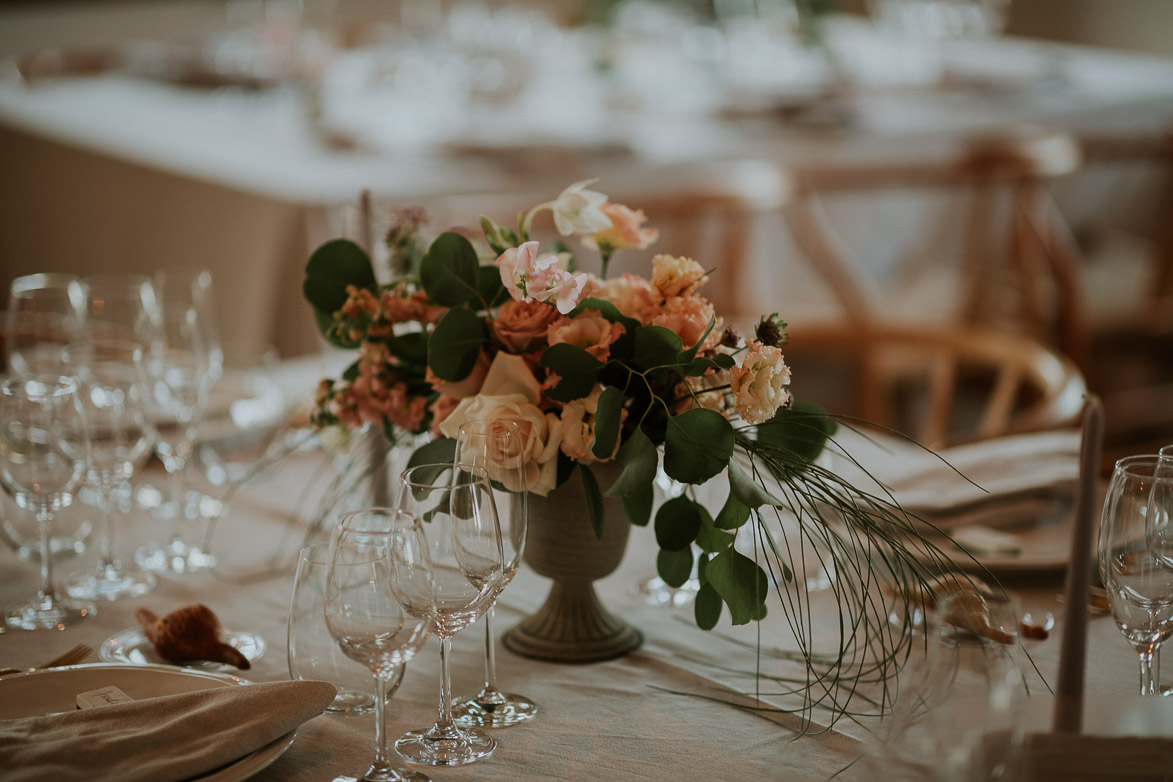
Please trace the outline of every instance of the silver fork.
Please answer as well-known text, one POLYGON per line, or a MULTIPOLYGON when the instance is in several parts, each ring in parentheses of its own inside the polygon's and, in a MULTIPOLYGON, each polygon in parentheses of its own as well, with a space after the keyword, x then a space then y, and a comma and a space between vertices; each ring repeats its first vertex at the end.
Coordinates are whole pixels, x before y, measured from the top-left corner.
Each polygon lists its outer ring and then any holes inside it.
POLYGON ((28 668, 0 668, 0 676, 16 673, 36 671, 48 668, 67 666, 80 662, 92 653, 92 648, 85 644, 79 644, 59 656, 45 663, 28 668))

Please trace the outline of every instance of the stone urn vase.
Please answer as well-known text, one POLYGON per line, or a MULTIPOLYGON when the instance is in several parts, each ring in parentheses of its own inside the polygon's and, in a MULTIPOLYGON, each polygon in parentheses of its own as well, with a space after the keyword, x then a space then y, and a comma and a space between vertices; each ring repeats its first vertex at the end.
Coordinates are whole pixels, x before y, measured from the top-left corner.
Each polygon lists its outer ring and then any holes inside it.
MULTIPOLYGON (((592 582, 613 573, 623 558, 631 526, 620 499, 604 497, 604 522, 602 539, 597 538, 591 526, 581 477, 577 472, 545 497, 529 496, 525 560, 536 572, 553 580, 548 596, 539 610, 508 631, 502 639, 506 648, 522 656, 556 662, 581 663, 611 659, 631 652, 642 644, 642 634, 603 608, 592 582)), ((604 490, 618 476, 620 468, 613 464, 596 464, 591 469, 604 490)))

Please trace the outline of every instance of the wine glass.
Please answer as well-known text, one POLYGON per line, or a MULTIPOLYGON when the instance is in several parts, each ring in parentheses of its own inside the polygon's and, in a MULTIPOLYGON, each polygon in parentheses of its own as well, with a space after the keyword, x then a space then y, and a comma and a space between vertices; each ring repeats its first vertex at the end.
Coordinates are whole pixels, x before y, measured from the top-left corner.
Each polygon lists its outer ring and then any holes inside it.
POLYGON ((1002 592, 982 596, 971 590, 944 595, 928 616, 923 658, 917 658, 901 676, 899 692, 891 715, 867 755, 865 765, 877 778, 943 782, 1012 779, 1019 764, 1024 736, 1025 684, 1015 654, 1018 642, 1017 600, 1002 592))
POLYGON ((387 750, 385 713, 391 685, 397 684, 404 665, 422 648, 435 622, 434 574, 428 557, 428 548, 418 519, 408 513, 393 509, 358 510, 344 515, 332 537, 324 603, 325 623, 344 654, 370 669, 375 676, 375 757, 362 779, 378 782, 429 781, 423 773, 398 770, 390 765, 387 750))
POLYGON ((60 348, 77 338, 85 311, 85 286, 79 278, 70 274, 42 273, 18 277, 12 281, 9 292, 6 329, 6 362, 11 375, 55 374, 60 372, 60 348))
POLYGON ((100 555, 96 569, 75 574, 66 581, 66 592, 75 597, 110 600, 145 594, 156 586, 156 576, 131 565, 123 565, 116 550, 112 512, 117 488, 127 482, 149 454, 152 444, 148 435, 144 402, 147 390, 142 346, 136 342, 96 337, 66 346, 62 352, 63 360, 77 378, 91 446, 87 482, 97 490, 101 514, 100 555))
POLYGON ((185 474, 193 452, 199 427, 207 411, 211 389, 217 375, 216 358, 207 343, 207 319, 211 314, 204 302, 210 275, 193 279, 186 275, 160 272, 154 280, 162 314, 161 335, 147 358, 152 391, 148 398, 148 417, 152 424, 157 450, 167 472, 169 485, 168 498, 157 510, 160 516, 172 522, 171 536, 166 542, 146 544, 136 552, 136 559, 141 566, 153 571, 179 574, 207 569, 215 565, 216 559, 199 545, 186 539, 185 527, 201 517, 201 497, 188 497, 185 474))
POLYGON ((89 446, 84 414, 79 398, 78 385, 74 378, 59 376, 20 376, 7 380, 0 388, 0 481, 19 506, 35 512, 40 534, 41 555, 40 559, 41 585, 34 597, 26 603, 10 605, 4 616, 9 625, 25 629, 60 629, 82 622, 97 612, 93 602, 59 596, 53 582, 50 549, 50 525, 56 511, 71 504, 74 492, 84 481, 89 446))
MULTIPOLYGON (((460 466, 485 468, 494 487, 493 494, 500 524, 504 559, 504 572, 500 592, 511 582, 521 562, 526 535, 527 513, 527 499, 520 427, 513 421, 470 421, 460 426, 457 437, 455 463, 460 466)), ((486 644, 485 681, 481 691, 470 697, 456 699, 453 704, 454 719, 458 724, 466 726, 505 727, 531 719, 537 714, 538 706, 527 697, 501 691, 497 686, 494 624, 494 608, 491 604, 485 615, 486 644)))
POLYGON ((1099 567, 1113 616, 1119 629, 1138 654, 1140 669, 1140 691, 1142 695, 1159 695, 1154 656, 1160 644, 1173 632, 1173 567, 1162 554, 1167 552, 1162 543, 1162 531, 1169 525, 1170 501, 1173 496, 1173 477, 1162 476, 1162 458, 1157 455, 1127 457, 1116 461, 1105 498, 1098 541, 1099 567))
POLYGON ((403 472, 397 504, 400 509, 409 511, 422 520, 437 591, 434 629, 441 646, 441 691, 438 717, 431 729, 410 731, 395 742, 395 749, 409 761, 426 765, 463 765, 488 756, 496 749, 496 739, 478 728, 462 728, 455 723, 452 712, 450 658, 452 637, 486 613, 497 595, 504 578, 501 532, 486 469, 449 464, 416 465, 403 472))

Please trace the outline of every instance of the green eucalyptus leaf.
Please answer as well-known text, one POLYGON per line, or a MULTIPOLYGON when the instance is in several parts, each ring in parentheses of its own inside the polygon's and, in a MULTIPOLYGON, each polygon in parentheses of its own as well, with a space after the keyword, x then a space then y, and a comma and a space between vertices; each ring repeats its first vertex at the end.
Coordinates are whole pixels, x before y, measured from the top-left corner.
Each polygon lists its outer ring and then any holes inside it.
POLYGON ((652 484, 656 476, 658 464, 658 457, 656 448, 641 428, 636 427, 621 446, 616 459, 623 466, 623 470, 613 485, 604 492, 606 497, 622 497, 643 491, 652 484))
POLYGON ((813 462, 821 453, 828 438, 834 434, 838 425, 820 406, 807 402, 795 402, 791 407, 778 410, 772 418, 756 427, 756 442, 773 446, 790 452, 807 462, 813 462))
POLYGON ((704 630, 711 630, 719 620, 722 608, 722 598, 711 584, 703 583, 697 593, 694 600, 694 615, 697 626, 704 630))
POLYGON ((715 411, 703 408, 695 408, 668 419, 664 448, 664 468, 669 477, 684 483, 700 484, 717 475, 727 468, 734 453, 735 435, 729 421, 715 411))
POLYGON ((566 402, 587 396, 594 387, 597 382, 603 363, 581 348, 567 343, 558 343, 548 347, 539 360, 541 365, 557 374, 560 378, 559 383, 546 391, 547 396, 555 401, 566 402))
POLYGON ((579 470, 584 491, 590 523, 597 539, 601 540, 603 535, 604 513, 603 500, 597 480, 588 466, 582 464, 579 470))
POLYGON ((344 239, 334 239, 318 247, 307 261, 303 286, 303 292, 307 300, 317 309, 330 314, 340 309, 348 297, 346 290, 348 285, 374 290, 377 282, 369 256, 357 243, 344 239))
POLYGON ((691 362, 681 369, 682 374, 691 377, 698 377, 704 375, 707 371, 720 368, 714 359, 702 358, 694 358, 691 362))
POLYGON ((445 232, 434 240, 421 262, 420 271, 421 282, 430 301, 443 306, 454 307, 476 301, 479 281, 479 261, 474 247, 468 239, 454 232, 445 232))
POLYGON ((490 307, 505 299, 508 295, 501 279, 500 271, 495 265, 478 266, 478 291, 480 300, 490 307))
POLYGON ((736 365, 735 359, 730 355, 726 353, 717 353, 713 359, 720 369, 727 370, 736 365))
POLYGON ((731 491, 725 503, 714 520, 714 525, 718 528, 724 530, 735 530, 739 528, 750 518, 751 512, 750 508, 739 500, 736 495, 731 491))
POLYGON ((734 534, 717 527, 714 518, 702 507, 700 510, 701 524, 696 537, 696 542, 702 551, 710 553, 718 553, 727 549, 732 545, 735 538, 734 534))
POLYGON ((411 332, 389 338, 386 342, 390 351, 403 363, 412 364, 423 366, 427 363, 428 336, 422 332, 411 332))
POLYGON ((427 363, 437 377, 447 381, 458 381, 466 378, 475 365, 485 340, 484 327, 481 317, 466 307, 455 307, 448 311, 436 326, 428 342, 427 363))
POLYGON ((654 526, 657 542, 661 549, 675 551, 688 548, 695 540, 702 523, 700 506, 688 497, 679 496, 664 503, 656 513, 654 526))
POLYGON ((677 551, 660 550, 657 556, 657 572, 661 579, 670 587, 679 588, 687 582, 692 572, 693 558, 691 550, 687 547, 677 551))
POLYGON ((733 625, 747 624, 758 616, 768 594, 768 579, 763 569, 756 563, 732 547, 714 556, 707 564, 705 570, 707 582, 715 589, 730 610, 733 625))
POLYGON ((758 508, 764 505, 775 506, 780 506, 782 503, 771 495, 767 490, 752 479, 736 462, 731 460, 727 466, 731 493, 740 503, 751 508, 758 508))
POLYGON ((452 464, 455 458, 456 440, 451 438, 439 437, 417 448, 408 459, 407 466, 409 468, 427 464, 452 464))
POLYGON ((631 362, 639 369, 645 370, 678 364, 682 347, 682 342, 679 336, 669 329, 661 326, 641 326, 634 330, 634 342, 631 362))
POLYGON ((623 503, 627 517, 631 524, 642 527, 647 525, 651 517, 651 513, 654 502, 654 491, 653 484, 649 483, 632 493, 622 497, 623 503))
POLYGON ((599 397, 595 415, 594 442, 591 450, 597 458, 608 459, 614 452, 617 439, 619 435, 622 409, 624 398, 622 390, 614 386, 607 386, 599 397))

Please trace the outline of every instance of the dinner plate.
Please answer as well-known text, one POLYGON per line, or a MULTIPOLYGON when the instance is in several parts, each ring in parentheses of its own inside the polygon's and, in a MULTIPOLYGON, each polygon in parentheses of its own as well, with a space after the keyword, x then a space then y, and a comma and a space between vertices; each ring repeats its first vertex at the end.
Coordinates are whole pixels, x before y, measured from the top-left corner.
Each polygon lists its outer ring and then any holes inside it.
MULTIPOLYGON (((99 648, 98 656, 101 661, 112 663, 125 663, 137 665, 173 665, 158 655, 139 627, 131 627, 117 633, 105 640, 99 648)), ((266 648, 266 643, 262 637, 256 634, 222 629, 220 633, 221 640, 237 649, 251 662, 261 658, 266 648)), ((207 671, 230 672, 236 670, 233 666, 211 661, 201 661, 182 665, 183 668, 207 671)))
MULTIPOLYGON (((134 665, 97 663, 49 669, 0 677, 0 719, 15 719, 75 710, 77 693, 114 685, 132 698, 139 699, 192 692, 218 687, 248 685, 248 681, 228 674, 157 665, 134 665)), ((264 768, 286 751, 294 739, 296 731, 291 731, 268 744, 230 764, 195 778, 190 782, 240 782, 264 768)))
MULTIPOLYGON (((973 551, 972 557, 952 541, 938 535, 926 533, 926 538, 935 543, 942 553, 950 557, 956 566, 968 572, 979 573, 985 570, 995 573, 1042 573, 1064 569, 1071 554, 1071 541, 1074 529, 1074 513, 1070 505, 1065 505, 1061 512, 1046 515, 1040 518, 1021 519, 1013 523, 1001 524, 996 527, 997 532, 1013 535, 1017 543, 1017 551, 993 553, 973 551)), ((949 535, 964 535, 965 525, 949 528, 949 535)), ((923 549, 913 549, 914 554, 923 561, 928 559, 923 549)))

